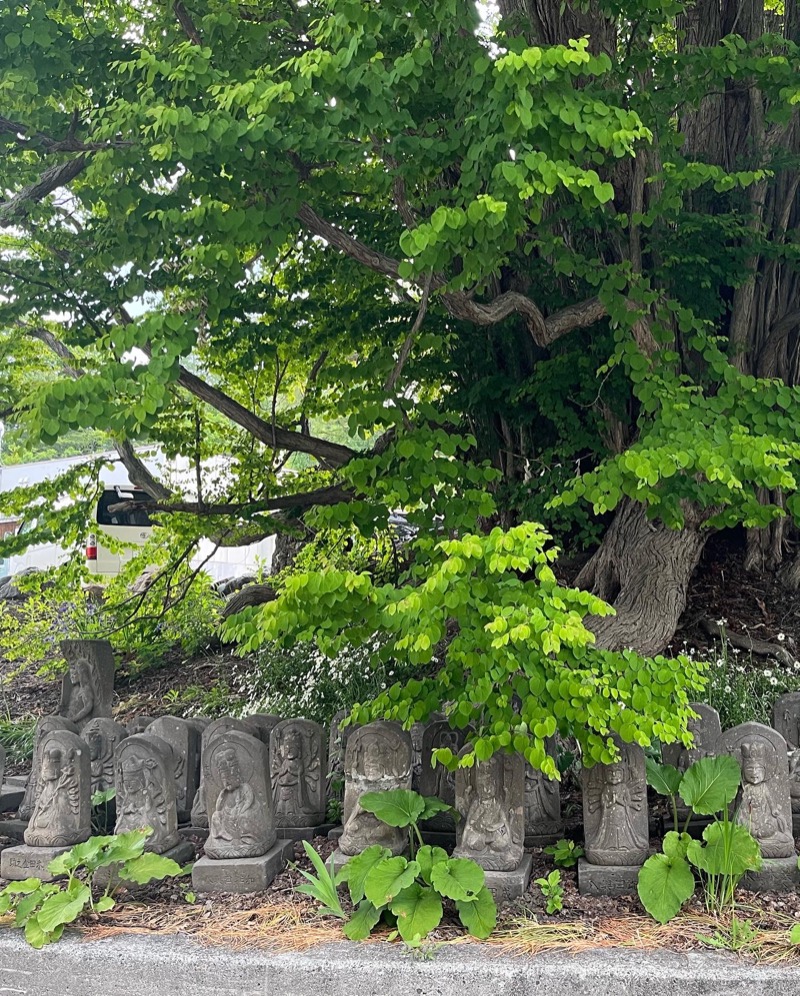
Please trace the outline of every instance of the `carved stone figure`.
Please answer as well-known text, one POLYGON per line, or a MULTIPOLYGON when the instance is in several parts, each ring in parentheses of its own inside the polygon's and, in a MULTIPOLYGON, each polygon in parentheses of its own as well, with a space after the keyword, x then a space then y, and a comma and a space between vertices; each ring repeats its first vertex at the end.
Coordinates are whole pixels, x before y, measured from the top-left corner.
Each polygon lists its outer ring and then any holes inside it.
POLYGON ((789 768, 786 743, 781 734, 769 727, 756 723, 744 723, 724 733, 720 742, 720 751, 735 756, 742 770, 742 785, 736 807, 736 820, 747 827, 759 843, 764 858, 785 858, 794 855, 789 778, 789 768))
POLYGON ((201 736, 196 727, 183 719, 172 716, 158 718, 148 727, 147 734, 157 736, 169 744, 173 752, 175 763, 175 778, 176 798, 179 822, 189 819, 200 778, 201 736))
MULTIPOLYGON (((465 743, 465 731, 452 728, 446 719, 435 719, 424 726, 421 745, 421 766, 418 791, 424 796, 434 796, 451 806, 455 807, 456 797, 455 772, 450 771, 442 764, 432 765, 432 756, 435 749, 449 748, 454 755, 458 755, 465 743)), ((452 813, 441 813, 425 823, 426 828, 438 832, 454 833, 455 823, 452 813)))
POLYGON ((109 790, 114 787, 114 756, 117 746, 128 735, 125 727, 109 718, 101 717, 90 720, 83 728, 81 737, 89 748, 92 793, 109 790))
POLYGON ((105 640, 63 640, 60 645, 68 666, 68 672, 63 678, 59 714, 74 722, 80 730, 91 719, 101 717, 111 717, 114 679, 114 659, 110 643, 105 640))
POLYGON ((794 751, 800 748, 800 690, 781 695, 776 701, 773 707, 773 727, 785 739, 789 751, 794 751))
POLYGON ((274 825, 274 815, 267 747, 261 740, 251 735, 236 730, 217 735, 203 753, 203 778, 208 800, 210 816, 210 833, 204 849, 207 857, 214 859, 245 858, 262 856, 275 844, 277 837, 274 825))
POLYGON ((662 746, 662 758, 665 763, 671 764, 684 773, 696 760, 716 754, 721 733, 720 717, 717 710, 705 703, 690 703, 690 707, 699 717, 688 720, 687 729, 694 737, 693 747, 686 747, 679 742, 662 746))
POLYGON ((326 769, 324 730, 316 723, 308 720, 298 719, 282 721, 275 726, 271 735, 270 758, 276 826, 300 828, 318 825, 325 821, 326 797, 323 773, 326 769))
POLYGON ((34 745, 31 772, 26 784, 24 795, 17 814, 19 819, 27 822, 32 816, 39 789, 42 759, 41 754, 43 742, 48 734, 57 730, 64 730, 78 735, 78 729, 76 725, 63 717, 59 716, 46 716, 40 718, 37 722, 34 735, 34 745))
MULTIPOLYGON (((217 735, 235 731, 258 737, 258 729, 248 721, 229 717, 221 717, 207 724, 202 732, 201 743, 201 758, 205 753, 209 744, 217 735)), ((205 788, 204 783, 206 767, 201 763, 201 770, 200 783, 191 807, 191 821, 193 827, 209 827, 205 788)))
POLYGON ((406 831, 390 827, 378 820, 376 816, 362 809, 359 803, 360 796, 366 792, 411 788, 412 772, 412 747, 410 735, 394 722, 376 721, 354 730, 348 739, 345 758, 345 784, 343 830, 339 843, 339 851, 345 855, 355 855, 371 845, 380 844, 390 849, 394 855, 402 854, 407 842, 406 831))
POLYGON ((644 751, 638 745, 626 744, 615 738, 621 757, 611 765, 597 764, 582 771, 584 825, 586 860, 592 864, 608 866, 638 865, 648 858, 649 834, 644 751))
MULTIPOLYGON (((488 871, 513 871, 520 865, 524 854, 524 765, 521 755, 499 752, 487 761, 477 762, 470 768, 458 768, 456 774, 456 806, 462 818, 457 825, 457 845, 453 857, 471 858, 488 871)), ((472 748, 464 747, 462 753, 472 748)))
MULTIPOLYGON (((540 836, 560 833, 563 826, 560 809, 560 783, 555 779, 551 779, 525 761, 525 793, 524 804, 526 836, 540 836)), ((546 742, 547 753, 555 759, 556 755, 556 747, 555 738, 548 738, 546 742)))
POLYGON ((174 773, 175 759, 169 744, 148 733, 130 736, 121 742, 115 753, 116 806, 117 816, 115 830, 117 834, 147 827, 152 828, 153 832, 146 842, 146 850, 161 854, 177 846, 181 841, 177 828, 177 814, 174 773))
POLYGON ((65 730, 55 730, 45 735, 42 742, 40 784, 32 817, 24 835, 26 845, 37 847, 53 847, 70 846, 87 840, 91 834, 90 767, 88 747, 76 734, 65 730))

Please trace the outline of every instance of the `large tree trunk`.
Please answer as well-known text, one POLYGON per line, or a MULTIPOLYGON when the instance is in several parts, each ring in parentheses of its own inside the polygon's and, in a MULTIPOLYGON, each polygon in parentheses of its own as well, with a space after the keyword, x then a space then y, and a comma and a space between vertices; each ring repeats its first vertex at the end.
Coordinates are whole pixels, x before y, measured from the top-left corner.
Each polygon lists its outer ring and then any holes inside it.
POLYGON ((630 648, 646 656, 662 652, 672 638, 686 603, 688 585, 711 531, 700 529, 700 522, 689 518, 682 530, 671 530, 659 521, 648 521, 643 505, 626 500, 620 507, 599 548, 576 578, 576 586, 588 589, 612 604, 616 610, 616 616, 592 618, 588 626, 595 634, 597 647, 614 650, 630 648))

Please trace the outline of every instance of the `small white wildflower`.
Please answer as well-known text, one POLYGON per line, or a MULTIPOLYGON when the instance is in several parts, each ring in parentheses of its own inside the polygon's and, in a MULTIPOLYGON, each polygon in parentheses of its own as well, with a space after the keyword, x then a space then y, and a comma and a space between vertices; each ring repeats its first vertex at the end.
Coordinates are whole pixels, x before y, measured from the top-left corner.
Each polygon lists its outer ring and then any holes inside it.
POLYGON ((778 683, 778 679, 776 677, 772 677, 771 679, 770 677, 770 684, 775 687, 778 683))
POLYGON ((772 670, 768 669, 767 669, 763 671, 764 676, 768 678, 772 678, 773 674, 772 670))
POLYGON ((794 665, 793 664, 794 670, 800 670, 800 661, 795 660, 794 665))
POLYGON ((721 627, 723 627, 727 625, 727 619, 725 618, 721 618, 717 620, 717 625, 721 627))
POLYGON ((726 684, 724 689, 725 693, 730 694, 732 691, 731 685, 727 684, 726 684))
POLYGON ((786 638, 786 637, 784 633, 778 633, 777 636, 777 640, 780 642, 784 642, 786 638))

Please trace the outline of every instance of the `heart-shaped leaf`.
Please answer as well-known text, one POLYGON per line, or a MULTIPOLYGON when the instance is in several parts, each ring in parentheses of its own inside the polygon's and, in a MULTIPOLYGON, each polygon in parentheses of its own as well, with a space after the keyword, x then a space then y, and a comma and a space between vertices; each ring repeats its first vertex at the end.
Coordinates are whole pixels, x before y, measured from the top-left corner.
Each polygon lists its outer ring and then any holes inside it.
POLYGON ((442 895, 457 901, 468 901, 476 896, 484 886, 485 876, 484 869, 471 859, 459 858, 450 858, 446 862, 437 864, 433 868, 431 874, 432 885, 442 895))
POLYGON ((685 804, 701 815, 714 815, 722 810, 735 799, 740 785, 741 773, 739 765, 735 759, 728 754, 698 759, 685 773, 680 785, 680 795, 685 804))
POLYGON ((659 795, 672 796, 677 795, 683 775, 675 766, 668 764, 662 764, 649 757, 646 760, 646 776, 647 784, 655 790, 659 795))
POLYGON ((393 827, 404 828, 410 826, 418 821, 425 809, 425 801, 418 793, 405 789, 397 789, 388 791, 363 793, 359 798, 359 804, 361 808, 374 814, 379 820, 393 827))
POLYGON ((687 858, 697 867, 708 874, 715 875, 727 874, 735 877, 761 868, 763 861, 758 843, 745 826, 735 822, 716 822, 705 828, 703 835, 705 846, 695 839, 687 847, 687 858))
POLYGON ((351 900, 354 904, 359 904, 364 898, 364 883, 367 875, 375 865, 391 856, 391 850, 380 845, 372 845, 356 856, 350 858, 338 874, 337 879, 337 885, 346 882, 348 886, 351 900))
POLYGON ((366 898, 370 900, 377 908, 391 903, 396 896, 411 884, 420 872, 420 865, 415 861, 408 861, 403 856, 385 859, 377 864, 366 875, 364 886, 366 898))
POLYGON ((375 907, 372 903, 365 899, 360 902, 355 912, 349 921, 343 928, 344 934, 351 940, 357 941, 366 939, 381 917, 381 909, 375 907))
POLYGON ((49 934, 59 925, 73 922, 83 910, 89 901, 91 893, 87 886, 82 885, 72 894, 68 892, 61 892, 48 896, 44 901, 36 916, 38 924, 42 931, 49 934))
POLYGON ((443 911, 440 897, 434 889, 417 883, 413 883, 397 896, 391 903, 391 910, 397 917, 397 928, 404 941, 412 941, 416 938, 425 938, 441 921, 443 911))
POLYGON ((488 938, 496 925, 497 917, 497 908, 493 896, 489 889, 484 886, 473 900, 464 902, 457 901, 456 906, 462 923, 469 933, 478 938, 483 939, 488 938))
POLYGON ((431 877, 431 873, 434 866, 440 863, 448 861, 448 854, 443 848, 436 846, 424 845, 417 850, 416 859, 420 866, 420 874, 427 885, 432 884, 431 877))
POLYGON ((661 923, 665 923, 674 917, 686 901, 692 896, 695 886, 695 879, 692 869, 684 857, 676 855, 656 854, 648 858, 639 871, 637 889, 640 900, 648 913, 661 923))

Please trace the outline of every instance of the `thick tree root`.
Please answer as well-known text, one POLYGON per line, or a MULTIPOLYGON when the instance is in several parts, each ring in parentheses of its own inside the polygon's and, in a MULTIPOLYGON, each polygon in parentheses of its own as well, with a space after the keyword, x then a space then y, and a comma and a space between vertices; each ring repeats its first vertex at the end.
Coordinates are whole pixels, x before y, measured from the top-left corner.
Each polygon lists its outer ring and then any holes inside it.
POLYGON ((720 625, 715 621, 705 618, 700 623, 703 630, 711 636, 723 640, 735 648, 745 650, 760 657, 772 657, 791 669, 795 661, 793 654, 785 647, 777 643, 757 639, 749 635, 742 635, 735 633, 720 625))

